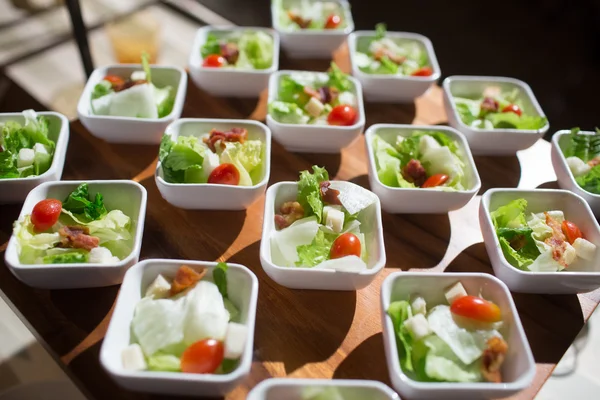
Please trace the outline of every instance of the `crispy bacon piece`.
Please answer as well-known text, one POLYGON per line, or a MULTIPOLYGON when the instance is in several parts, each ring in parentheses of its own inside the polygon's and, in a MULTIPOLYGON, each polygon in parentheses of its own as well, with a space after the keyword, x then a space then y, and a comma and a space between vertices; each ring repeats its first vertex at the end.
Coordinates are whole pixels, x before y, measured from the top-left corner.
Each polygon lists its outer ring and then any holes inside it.
POLYGON ((306 19, 299 15, 291 11, 288 11, 287 13, 290 20, 298 25, 301 29, 305 29, 309 27, 312 21, 311 19, 306 19))
POLYGON ((182 265, 177 271, 175 278, 172 283, 170 291, 170 297, 178 294, 195 286, 197 282, 201 280, 207 272, 206 267, 198 271, 195 270, 186 265, 182 265))
POLYGON ((545 212, 544 214, 546 218, 546 224, 553 230, 552 236, 546 239, 545 243, 552 247, 552 255, 553 259, 566 268, 568 266, 564 258, 564 253, 567 248, 567 244, 565 235, 562 231, 562 226, 560 222, 551 217, 549 213, 545 212))
POLYGON ((64 226, 59 230, 59 234, 61 237, 61 247, 83 249, 89 251, 99 245, 99 238, 94 236, 89 235, 89 227, 77 225, 75 226, 64 226))
POLYGON ((119 92, 137 85, 146 84, 148 80, 137 80, 133 81, 128 79, 127 80, 120 84, 113 84, 113 89, 115 92, 119 92))
POLYGON ((487 112, 497 112, 499 108, 499 103, 491 97, 485 97, 482 102, 481 105, 481 110, 487 112))
POLYGON ((389 60, 398 65, 401 65, 406 59, 406 57, 404 56, 394 54, 393 52, 385 48, 379 48, 374 54, 375 61, 376 60, 380 62, 383 57, 387 57, 389 60))
POLYGON ((295 201, 290 201, 282 204, 280 208, 280 214, 276 214, 274 218, 277 228, 280 229, 287 227, 297 220, 304 218, 304 210, 301 204, 295 201))
POLYGON ((220 45, 221 56, 226 60, 228 64, 235 64, 237 61, 239 57, 239 49, 237 44, 233 43, 228 43, 220 45))
POLYGON ((514 250, 518 251, 520 250, 526 245, 527 241, 525 236, 523 235, 515 235, 510 241, 510 245, 514 250))
POLYGON ((216 153, 216 143, 220 141, 221 148, 224 149, 225 147, 225 142, 238 142, 243 144, 248 138, 248 132, 245 128, 234 127, 230 131, 226 132, 219 131, 215 129, 211 130, 208 138, 203 138, 203 142, 210 148, 213 153, 216 153))
POLYGON ((409 182, 413 183, 417 186, 421 187, 427 178, 427 175, 425 170, 420 161, 415 159, 411 159, 401 171, 404 178, 409 182))
POLYGON ((339 205, 343 205, 339 199, 339 194, 340 194, 339 190, 330 188, 331 183, 328 181, 324 181, 320 183, 320 195, 324 203, 328 204, 339 205))
POLYGON ((600 157, 596 157, 586 163, 592 168, 600 164, 600 157))
POLYGON ((501 337, 492 337, 487 342, 487 348, 483 351, 481 370, 483 376, 488 382, 499 383, 503 382, 500 370, 508 350, 508 345, 501 337))
POLYGON ((327 86, 320 87, 319 89, 315 89, 309 86, 305 86, 303 90, 308 96, 313 97, 320 101, 321 103, 325 104, 333 102, 339 96, 339 91, 335 88, 327 86))

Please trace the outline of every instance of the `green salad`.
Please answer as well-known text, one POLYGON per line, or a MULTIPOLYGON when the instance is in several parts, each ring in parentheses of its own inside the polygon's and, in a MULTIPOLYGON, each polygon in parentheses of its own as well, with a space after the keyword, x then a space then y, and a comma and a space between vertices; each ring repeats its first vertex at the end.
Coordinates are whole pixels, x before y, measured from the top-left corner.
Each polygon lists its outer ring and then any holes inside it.
POLYGON ((207 374, 226 374, 236 369, 246 348, 248 332, 247 326, 239 321, 241 304, 235 304, 229 299, 228 274, 228 265, 220 262, 209 277, 206 268, 181 265, 173 277, 158 275, 148 287, 143 289, 143 297, 136 305, 131 325, 131 344, 124 349, 121 355, 123 368, 130 371, 156 371, 207 374))
POLYGON ((375 159, 377 174, 381 183, 390 187, 411 188, 430 188, 447 191, 468 190, 469 186, 465 171, 464 155, 458 145, 457 141, 442 132, 436 131, 414 131, 409 137, 397 135, 392 142, 387 141, 377 134, 373 136, 372 145, 375 159))
POLYGON ((524 112, 524 107, 518 87, 511 91, 503 91, 499 86, 489 86, 484 90, 482 94, 477 94, 472 97, 465 97, 453 96, 454 103, 459 116, 463 123, 471 127, 479 129, 510 129, 535 130, 543 128, 547 123, 547 118, 542 116, 529 115, 524 112))
POLYGON ((38 117, 33 110, 27 110, 22 112, 25 119, 24 125, 14 121, 0 122, 0 179, 21 178, 40 175, 47 171, 51 165, 55 148, 55 142, 48 137, 49 131, 48 120, 42 116, 38 117))
POLYGON ((55 199, 43 199, 35 205, 31 213, 25 215, 15 222, 13 232, 16 239, 20 262, 24 264, 50 264, 95 263, 106 264, 117 263, 129 255, 133 247, 133 237, 131 233, 131 218, 119 210, 107 210, 101 192, 91 197, 87 183, 82 183, 62 201, 55 199))
POLYGON ((419 40, 404 38, 395 38, 387 36, 386 28, 385 24, 381 23, 376 25, 376 32, 374 37, 366 37, 358 38, 356 51, 354 61, 360 70, 365 73, 372 74, 384 74, 406 76, 424 77, 431 76, 433 72, 425 46, 419 40))
POLYGON ((204 67, 216 67, 244 69, 267 69, 271 67, 273 63, 274 43, 272 36, 266 32, 247 30, 249 31, 217 32, 210 32, 207 36, 206 41, 201 49, 201 53, 204 67))
POLYGON ((305 30, 345 29, 348 25, 345 14, 345 10, 339 2, 335 1, 305 0, 272 0, 273 5, 278 23, 281 29, 288 31, 305 30))
POLYGON ((95 115, 143 118, 161 118, 170 114, 174 106, 176 90, 171 86, 158 87, 152 81, 151 71, 147 56, 145 53, 142 57, 142 70, 135 71, 129 76, 107 75, 94 87, 91 98, 91 111, 95 115))
POLYGON ((252 186, 259 183, 262 178, 265 148, 263 143, 259 140, 248 140, 248 131, 244 128, 234 127, 228 130, 222 130, 213 129, 209 132, 199 137, 193 136, 180 136, 173 140, 170 135, 165 134, 161 142, 159 153, 159 159, 165 180, 170 183, 204 183, 246 186, 252 186))
POLYGON ((600 130, 596 129, 596 134, 585 134, 581 133, 579 128, 573 128, 570 135, 565 139, 560 141, 560 146, 567 163, 577 183, 582 189, 595 194, 600 194, 600 130))
POLYGON ((293 72, 288 75, 281 75, 276 100, 270 102, 268 108, 269 115, 275 120, 281 123, 294 124, 304 124, 350 126, 355 124, 358 119, 358 107, 356 89, 346 74, 342 72, 336 64, 332 63, 329 73, 307 72, 293 72))

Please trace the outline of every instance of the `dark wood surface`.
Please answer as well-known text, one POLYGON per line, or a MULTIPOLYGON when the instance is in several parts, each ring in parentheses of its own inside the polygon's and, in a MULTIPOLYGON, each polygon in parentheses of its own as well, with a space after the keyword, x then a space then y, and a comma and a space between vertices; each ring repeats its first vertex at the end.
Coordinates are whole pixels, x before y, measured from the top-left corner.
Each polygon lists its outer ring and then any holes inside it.
MULTIPOLYGON (((355 292, 292 290, 280 286, 268 278, 260 266, 259 255, 264 199, 260 199, 247 210, 238 212, 186 211, 171 206, 159 194, 153 176, 158 146, 110 144, 95 138, 77 121, 71 123, 71 136, 62 179, 135 179, 148 190, 148 203, 141 258, 171 258, 201 260, 225 260, 246 265, 257 275, 260 282, 252 372, 244 383, 228 395, 226 399, 243 399, 251 388, 267 377, 354 378, 381 380, 390 385, 384 354, 380 320, 379 291, 382 280, 392 272, 402 270, 473 272, 493 273, 479 230, 476 213, 479 202, 477 198, 463 209, 446 215, 394 215, 383 213, 387 266, 369 287, 355 292)), ((99 365, 98 354, 119 287, 69 290, 39 290, 28 287, 17 280, 6 267, 2 256, 0 263, 0 288, 89 393, 96 399, 166 399, 171 397, 139 394, 118 388, 99 365)), ((532 399, 576 336, 600 299, 600 291, 582 295, 548 295, 514 294, 514 298, 537 364, 537 374, 533 386, 513 398, 532 399)), ((350 180, 368 188, 364 142, 362 138, 338 155, 292 154, 274 142, 272 148, 272 166, 270 184, 284 180, 296 180, 298 172, 315 164, 324 165, 336 179, 350 180)), ((367 126, 378 122, 436 124, 446 122, 440 89, 435 87, 413 105, 388 105, 366 104, 367 126)), ((260 101, 214 98, 199 90, 190 80, 183 117, 245 118, 264 119, 264 94, 260 101)), ((519 184, 520 164, 516 157, 475 157, 483 183, 482 192, 491 187, 514 187, 519 184)), ((17 205, 3 206, 0 215, 0 243, 3 251, 21 207, 17 205)), ((325 70, 328 61, 292 62, 283 58, 282 68, 325 70)), ((549 143, 541 141, 527 156, 546 159, 549 143)), ((344 69, 348 67, 344 50, 335 55, 344 69)), ((555 187, 556 182, 548 182, 543 187, 555 187)))

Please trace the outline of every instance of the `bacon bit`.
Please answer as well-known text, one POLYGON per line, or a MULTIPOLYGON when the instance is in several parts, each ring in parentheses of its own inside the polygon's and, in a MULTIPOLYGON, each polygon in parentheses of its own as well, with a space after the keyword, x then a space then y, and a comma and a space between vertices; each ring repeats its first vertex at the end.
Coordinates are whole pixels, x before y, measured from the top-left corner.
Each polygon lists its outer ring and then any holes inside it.
POLYGON ((600 157, 596 157, 586 163, 592 168, 600 164, 600 157))
POLYGON ((234 127, 230 131, 226 132, 219 131, 215 129, 211 130, 208 138, 203 138, 203 142, 210 148, 213 153, 216 153, 216 142, 221 141, 220 145, 223 150, 225 147, 225 142, 238 142, 243 144, 248 138, 248 132, 245 128, 234 127))
POLYGON ((83 249, 89 251, 99 245, 99 238, 94 236, 89 236, 89 228, 85 226, 80 226, 64 226, 59 230, 59 234, 61 237, 61 247, 66 248, 72 248, 83 249))
POLYGON ((303 90, 305 94, 306 94, 311 97, 315 97, 320 100, 320 95, 319 91, 318 91, 313 88, 309 86, 304 86, 303 90))
POLYGON ((290 201, 282 204, 280 208, 280 214, 276 214, 274 218, 276 225, 278 229, 282 229, 287 227, 297 220, 304 218, 304 210, 301 204, 295 201, 290 201))
POLYGON ((482 102, 480 107, 482 111, 493 112, 497 112, 499 108, 499 103, 494 99, 490 97, 485 97, 482 102))
POLYGON ((306 19, 299 15, 291 11, 288 11, 287 13, 290 20, 298 25, 301 29, 305 29, 309 27, 312 21, 311 19, 306 19))
POLYGON ((224 57, 228 64, 235 64, 237 61, 239 57, 239 49, 237 44, 233 43, 228 43, 224 44, 220 45, 221 56, 224 57))
POLYGON ((523 235, 516 235, 509 241, 510 245, 514 250, 518 251, 522 249, 526 244, 526 237, 523 235))
POLYGON ((403 64, 406 60, 406 57, 404 56, 394 54, 393 52, 385 48, 380 48, 375 52, 374 56, 375 60, 380 61, 385 57, 386 57, 391 61, 396 64, 399 65, 403 64))
POLYGON ((426 172, 420 161, 415 159, 411 159, 401 171, 403 176, 407 181, 415 184, 416 186, 421 187, 427 178, 426 172))
POLYGON ((487 347, 484 351, 482 357, 482 362, 481 371, 484 378, 489 382, 498 383, 502 383, 502 378, 500 370, 508 350, 508 345, 501 337, 492 337, 487 342, 487 347))
POLYGON ((550 216, 549 212, 544 212, 546 219, 546 224, 553 230, 552 236, 546 239, 545 243, 552 247, 552 258, 556 261, 561 265, 566 268, 568 265, 564 259, 564 252, 566 251, 567 247, 566 237, 562 231, 562 227, 560 223, 556 220, 550 216))
POLYGON ((338 205, 343 205, 339 199, 340 190, 330 188, 331 183, 328 181, 324 181, 320 183, 320 195, 325 204, 329 204, 338 205))
POLYGON ((203 278, 207 271, 206 267, 201 269, 202 270, 197 271, 193 269, 186 265, 182 265, 177 271, 175 278, 171 284, 170 295, 171 297, 180 293, 186 290, 193 288, 196 284, 199 281, 203 278))
POLYGON ((120 84, 113 84, 113 89, 115 92, 119 92, 137 85, 140 85, 148 83, 147 80, 137 80, 133 81, 131 80, 127 80, 120 84))

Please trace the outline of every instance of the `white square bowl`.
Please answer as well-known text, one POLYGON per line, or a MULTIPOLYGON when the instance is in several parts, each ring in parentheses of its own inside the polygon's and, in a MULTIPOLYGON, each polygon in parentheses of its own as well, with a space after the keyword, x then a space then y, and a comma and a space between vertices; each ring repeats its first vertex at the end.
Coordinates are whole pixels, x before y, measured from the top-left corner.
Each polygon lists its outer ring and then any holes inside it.
MULTIPOLYGON (((56 145, 55 150, 50 168, 41 175, 22 178, 6 179, 0 179, 0 204, 16 203, 21 202, 26 198, 29 192, 43 182, 56 181, 61 179, 68 145, 70 132, 68 119, 64 115, 54 112, 37 112, 36 115, 45 117, 49 123, 49 132, 48 137, 54 141, 56 145)), ((14 121, 24 125, 25 119, 22 113, 2 113, 0 116, 0 124, 9 121, 14 121)))
POLYGON ((110 74, 129 78, 132 72, 142 70, 141 64, 119 64, 96 68, 88 80, 78 103, 77 111, 78 117, 87 130, 93 135, 108 142, 117 143, 158 144, 166 127, 181 116, 186 95, 187 83, 187 73, 179 67, 151 65, 152 82, 158 87, 172 86, 176 93, 173 108, 170 114, 161 118, 138 118, 114 116, 94 115, 91 109, 91 96, 96 84, 102 81, 105 76, 110 74))
POLYGON ((141 300, 144 291, 159 274, 169 278, 174 277, 179 266, 184 264, 193 268, 203 267, 209 270, 205 279, 212 280, 212 270, 218 264, 214 262, 179 260, 149 259, 141 262, 131 268, 126 274, 121 287, 106 335, 100 351, 100 364, 120 386, 130 390, 157 394, 207 396, 223 395, 239 384, 250 371, 252 362, 258 288, 258 281, 254 273, 244 266, 237 264, 229 263, 227 272, 229 292, 232 301, 240 310, 240 321, 248 327, 247 342, 238 367, 230 373, 221 375, 155 371, 135 371, 125 370, 122 365, 121 353, 131 342, 131 323, 137 303, 141 300))
POLYGON ((375 31, 357 31, 350 34, 348 40, 352 70, 352 75, 360 81, 363 87, 365 99, 372 102, 399 102, 404 103, 411 102, 416 98, 422 95, 438 80, 441 75, 441 71, 431 42, 428 38, 420 34, 404 32, 387 32, 386 37, 399 40, 411 40, 420 43, 426 51, 433 73, 431 76, 425 77, 403 76, 379 74, 369 74, 362 71, 358 68, 355 60, 358 46, 362 46, 365 41, 375 36, 375 31))
POLYGON ((261 265, 268 276, 280 285, 294 289, 343 290, 357 290, 368 286, 379 272, 384 268, 386 260, 385 249, 383 238, 383 228, 381 218, 381 207, 378 199, 363 211, 358 219, 361 223, 361 230, 365 235, 365 240, 368 251, 367 269, 360 272, 341 271, 329 269, 320 269, 297 267, 283 267, 275 265, 272 261, 271 250, 271 233, 276 230, 274 219, 275 212, 284 202, 295 200, 297 193, 297 182, 279 182, 267 188, 260 253, 261 265))
POLYGON ((17 248, 17 239, 12 234, 8 244, 5 255, 5 262, 13 274, 24 283, 33 287, 47 289, 58 289, 100 287, 119 284, 128 268, 138 262, 140 253, 145 220, 147 197, 146 189, 138 183, 130 180, 98 180, 96 181, 59 181, 43 183, 32 190, 27 197, 18 219, 31 212, 33 208, 39 201, 49 198, 54 198, 62 201, 78 186, 82 183, 88 183, 90 195, 94 196, 98 191, 103 195, 106 208, 110 210, 118 209, 131 218, 131 231, 133 238, 131 253, 125 258, 117 263, 109 264, 85 263, 61 264, 21 264, 17 248))
MULTIPOLYGON (((273 134, 274 138, 287 150, 293 152, 324 153, 338 153, 353 142, 363 131, 365 124, 365 116, 361 84, 354 78, 350 76, 348 78, 353 85, 357 104, 357 122, 350 126, 339 126, 304 124, 296 124, 282 123, 277 121, 267 112, 266 122, 273 134)), ((279 98, 278 91, 281 77, 295 73, 326 75, 322 72, 288 71, 277 71, 271 75, 269 82, 268 104, 279 98)))
POLYGON ((528 203, 527 212, 535 213, 553 210, 560 210, 564 212, 566 219, 575 223, 581 230, 585 238, 596 245, 600 245, 600 228, 589 206, 583 198, 569 191, 561 190, 538 189, 534 190, 508 189, 490 189, 482 197, 479 218, 486 249, 496 276, 501 280, 514 292, 552 294, 572 294, 590 291, 600 287, 600 250, 597 250, 593 261, 576 267, 572 266, 561 272, 540 272, 522 271, 512 266, 505 258, 501 248, 490 216, 491 212, 513 200, 523 197, 528 203))
MULTIPOLYGON (((566 159, 561 149, 561 144, 568 140, 570 130, 560 130, 553 135, 551 145, 551 156, 552 162, 559 186, 563 189, 568 190, 580 196, 585 199, 596 216, 600 216, 600 195, 586 191, 578 185, 571 171, 566 162, 566 159)), ((596 135, 596 132, 587 131, 583 131, 578 134, 592 135, 596 135)))
POLYGON ((264 145, 262 169, 260 182, 252 186, 238 186, 204 183, 200 184, 178 183, 169 183, 164 178, 161 163, 158 162, 155 174, 155 180, 162 197, 174 206, 185 209, 224 210, 244 210, 263 194, 266 188, 270 175, 271 145, 271 133, 268 127, 259 122, 250 120, 220 119, 201 119, 183 118, 168 126, 165 135, 171 135, 172 140, 176 140, 178 136, 200 136, 211 131, 211 129, 226 130, 236 127, 241 127, 248 130, 248 138, 261 140, 264 145))
POLYGON ((506 285, 492 275, 480 273, 421 273, 397 272, 389 275, 382 283, 381 296, 381 311, 384 342, 387 364, 392 385, 401 395, 413 399, 464 399, 502 398, 512 395, 528 387, 535 376, 536 368, 532 353, 511 295, 506 285), (502 312, 502 318, 504 325, 500 330, 509 346, 508 354, 501 370, 504 382, 500 383, 479 382, 474 383, 421 382, 412 379, 403 372, 399 360, 395 333, 392 320, 387 314, 387 310, 393 301, 408 300, 411 295, 420 295, 430 304, 447 304, 443 290, 460 281, 469 294, 480 295, 498 305, 502 312))
POLYGON ((305 391, 309 391, 334 387, 339 390, 343 398, 353 399, 384 400, 399 400, 399 396, 386 385, 378 381, 337 379, 333 380, 325 379, 304 379, 282 378, 271 378, 263 381, 252 389, 248 395, 247 400, 306 400, 305 391))
MULTIPOLYGON (((350 3, 346 0, 328 0, 339 4, 344 12, 344 18, 348 25, 343 30, 335 29, 328 29, 316 30, 312 29, 300 30, 285 30, 279 23, 278 15, 279 11, 272 0, 271 2, 271 16, 273 28, 279 33, 281 40, 281 46, 289 57, 294 58, 331 58, 334 51, 345 41, 347 37, 354 29, 354 24, 350 8, 350 3)), ((301 0, 283 0, 284 5, 299 3, 301 0)))
POLYGON ((253 27, 205 26, 197 30, 189 60, 189 69, 192 80, 199 87, 212 95, 234 97, 258 97, 262 91, 268 87, 269 76, 279 68, 279 53, 280 43, 279 34, 274 30, 267 28, 253 27), (210 68, 202 66, 203 61, 200 50, 206 41, 208 33, 214 33, 218 35, 230 32, 244 32, 247 31, 258 31, 265 32, 273 38, 273 61, 271 67, 267 69, 210 68))
POLYGON ((464 76, 450 76, 443 81, 444 105, 450 126, 458 130, 465 135, 473 154, 478 155, 508 155, 527 148, 531 146, 545 134, 549 128, 548 121, 542 128, 535 130, 511 129, 479 129, 473 128, 463 123, 457 111, 453 96, 465 97, 480 96, 486 87, 491 85, 498 86, 503 90, 511 90, 518 88, 523 105, 523 112, 530 115, 541 116, 545 115, 531 89, 529 85, 518 79, 502 77, 464 76))
POLYGON ((461 133, 452 128, 441 126, 430 126, 383 124, 374 124, 366 131, 365 135, 369 172, 369 180, 371 189, 380 199, 383 210, 390 213, 446 213, 460 208, 467 204, 477 193, 481 186, 481 181, 467 142, 461 133), (384 185, 380 180, 377 173, 376 162, 372 142, 375 135, 381 136, 384 140, 393 139, 390 143, 394 143, 397 135, 408 137, 416 130, 439 131, 444 133, 456 140, 463 155, 462 159, 465 163, 465 171, 469 186, 468 190, 450 192, 417 188, 397 188, 384 185))

